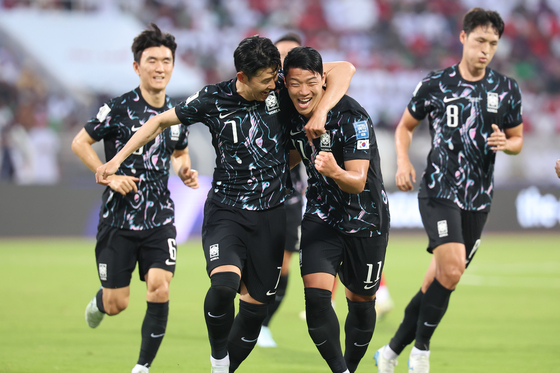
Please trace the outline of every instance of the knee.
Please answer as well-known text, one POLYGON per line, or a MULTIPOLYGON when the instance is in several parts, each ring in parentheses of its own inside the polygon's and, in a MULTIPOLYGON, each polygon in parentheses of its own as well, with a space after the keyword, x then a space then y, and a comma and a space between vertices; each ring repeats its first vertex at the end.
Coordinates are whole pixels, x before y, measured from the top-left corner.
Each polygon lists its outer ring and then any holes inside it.
POLYGON ((438 281, 445 287, 450 289, 455 287, 459 282, 461 277, 464 272, 465 268, 465 263, 463 263, 446 267, 442 269, 438 277, 438 281))
POLYGON ((106 314, 110 316, 116 315, 120 313, 126 309, 128 305, 129 301, 129 297, 124 297, 126 298, 116 298, 105 300, 104 298, 104 306, 106 314))

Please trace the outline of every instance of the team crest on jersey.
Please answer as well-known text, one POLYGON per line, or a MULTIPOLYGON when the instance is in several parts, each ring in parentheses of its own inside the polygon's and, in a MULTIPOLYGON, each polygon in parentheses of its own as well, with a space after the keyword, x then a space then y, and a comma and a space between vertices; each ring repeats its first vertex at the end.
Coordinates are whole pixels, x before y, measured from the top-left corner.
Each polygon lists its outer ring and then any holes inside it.
POLYGON ((177 124, 170 127, 170 137, 172 141, 177 141, 179 140, 180 132, 180 124, 177 124))
POLYGON ((487 95, 487 111, 489 112, 496 113, 498 112, 499 104, 499 97, 497 93, 493 92, 488 92, 487 95))
POLYGON ((99 110, 96 117, 99 122, 103 122, 104 121, 111 110, 107 104, 104 104, 99 110))
POLYGON ((274 91, 271 91, 265 101, 266 106, 266 110, 269 115, 274 114, 280 111, 278 101, 274 91))
POLYGON ((214 244, 209 247, 209 257, 210 261, 213 261, 219 259, 219 244, 214 244))
POLYGON ((320 139, 320 150, 323 151, 331 151, 331 140, 330 131, 326 131, 325 133, 321 134, 320 139))

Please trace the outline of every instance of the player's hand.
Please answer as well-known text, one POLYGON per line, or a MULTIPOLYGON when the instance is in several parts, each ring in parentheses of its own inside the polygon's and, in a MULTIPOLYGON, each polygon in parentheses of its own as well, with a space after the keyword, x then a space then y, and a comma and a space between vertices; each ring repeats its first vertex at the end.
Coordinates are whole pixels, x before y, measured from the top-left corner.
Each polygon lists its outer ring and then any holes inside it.
POLYGON ((406 163, 401 165, 398 165, 396 174, 395 178, 398 189, 402 191, 410 191, 414 189, 413 183, 416 183, 416 174, 413 165, 409 162, 406 163))
POLYGON ((118 169, 119 165, 114 164, 112 161, 110 161, 97 168, 96 177, 96 182, 101 185, 108 186, 110 183, 109 176, 114 175, 118 169))
POLYGON ((504 151, 506 148, 506 136, 504 132, 502 132, 496 124, 492 124, 492 127, 494 131, 490 136, 487 141, 488 145, 490 146, 493 151, 504 151))
POLYGON ((321 115, 316 112, 312 116, 307 123, 304 128, 307 137, 310 145, 312 145, 312 140, 318 138, 322 134, 326 132, 325 128, 326 120, 326 115, 321 115))
POLYGON ((180 177, 184 184, 185 185, 194 189, 196 189, 199 187, 198 176, 198 171, 190 168, 184 167, 180 170, 178 177, 179 176, 180 177))
POLYGON ((555 166, 555 170, 556 172, 558 177, 560 178, 560 158, 558 161, 557 159, 555 166))
POLYGON ((337 163, 332 153, 330 152, 320 151, 316 156, 314 164, 317 171, 323 175, 327 177, 333 178, 339 170, 340 168, 337 163))
POLYGON ((137 192, 138 188, 137 183, 140 180, 136 177, 129 176, 123 175, 112 175, 107 178, 110 182, 108 186, 114 191, 119 193, 124 196, 125 195, 132 191, 137 192))

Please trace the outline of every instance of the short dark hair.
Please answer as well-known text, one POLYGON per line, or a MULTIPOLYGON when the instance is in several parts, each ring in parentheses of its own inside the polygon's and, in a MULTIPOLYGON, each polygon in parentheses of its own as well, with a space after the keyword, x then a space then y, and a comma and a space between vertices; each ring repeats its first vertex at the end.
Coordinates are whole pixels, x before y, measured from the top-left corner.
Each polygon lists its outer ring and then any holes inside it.
POLYGON ((279 38, 274 44, 278 44, 279 42, 288 41, 294 42, 298 44, 298 45, 302 45, 302 41, 300 36, 298 34, 291 32, 290 32, 279 38))
POLYGON ((172 53, 173 63, 175 60, 175 53, 177 46, 174 36, 168 33, 163 33, 156 24, 150 23, 150 29, 145 30, 137 36, 135 37, 131 48, 133 53, 135 62, 140 63, 141 57, 144 50, 151 47, 157 47, 164 46, 170 49, 172 53))
POLYGON ((311 47, 301 46, 292 49, 287 55, 284 60, 283 69, 284 75, 287 76, 291 68, 299 68, 304 70, 308 70, 314 73, 317 73, 322 76, 323 74, 323 65, 322 58, 319 52, 311 47))
POLYGON ((498 12, 484 9, 477 7, 472 9, 466 13, 463 19, 463 31, 468 35, 476 28, 479 26, 490 26, 496 31, 497 31, 500 39, 503 33, 505 25, 503 20, 498 12))
POLYGON ((234 52, 234 63, 237 72, 242 72, 250 78, 256 75, 258 70, 265 68, 271 68, 275 71, 281 68, 280 53, 270 39, 257 35, 249 37, 242 40, 234 52))

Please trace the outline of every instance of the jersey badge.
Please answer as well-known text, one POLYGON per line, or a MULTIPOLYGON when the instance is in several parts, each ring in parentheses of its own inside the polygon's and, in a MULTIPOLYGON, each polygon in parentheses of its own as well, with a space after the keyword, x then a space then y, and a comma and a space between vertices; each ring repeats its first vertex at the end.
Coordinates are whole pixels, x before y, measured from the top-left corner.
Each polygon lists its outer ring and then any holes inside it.
POLYGON ((320 150, 323 151, 330 152, 331 150, 331 140, 330 131, 326 131, 325 133, 321 134, 320 139, 320 150))
POLYGON ((172 141, 177 141, 179 140, 180 132, 180 124, 177 124, 170 127, 170 137, 172 141))
POLYGON ((99 110, 96 117, 99 122, 103 122, 104 121, 111 110, 107 104, 104 104, 99 110))
POLYGON ((200 91, 197 91, 196 93, 187 98, 186 103, 187 106, 190 102, 199 97, 199 95, 200 91))
POLYGON ((357 140, 361 140, 368 139, 369 141, 369 129, 366 121, 357 121, 359 122, 354 122, 353 124, 355 131, 357 140))
POLYGON ((368 150, 369 148, 369 139, 361 139, 363 140, 358 140, 357 145, 357 149, 360 150, 368 150))
POLYGON ((103 263, 99 263, 99 276, 102 281, 106 281, 107 279, 107 264, 103 263))
POLYGON ((270 115, 274 114, 280 111, 279 104, 276 95, 274 91, 271 91, 265 101, 267 114, 268 113, 270 115))
POLYGON ((213 261, 219 259, 219 244, 214 244, 209 247, 209 257, 210 261, 213 261))
POLYGON ((499 104, 499 97, 497 93, 493 92, 488 92, 487 95, 487 111, 489 112, 496 113, 498 112, 499 104))

